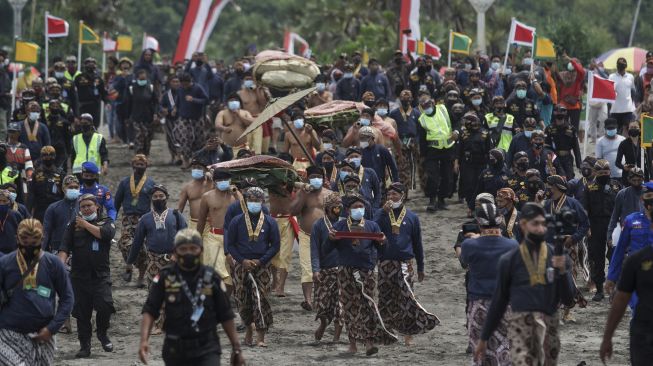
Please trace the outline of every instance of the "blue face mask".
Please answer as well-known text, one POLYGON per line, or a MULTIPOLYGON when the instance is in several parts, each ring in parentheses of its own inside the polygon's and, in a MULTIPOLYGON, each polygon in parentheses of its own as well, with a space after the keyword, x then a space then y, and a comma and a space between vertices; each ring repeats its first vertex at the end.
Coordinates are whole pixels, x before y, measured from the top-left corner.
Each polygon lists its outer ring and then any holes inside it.
POLYGON ((351 78, 353 77, 353 73, 344 73, 343 76, 343 78, 351 78))
POLYGON ((40 113, 38 112, 31 112, 30 111, 29 116, 30 121, 37 121, 40 115, 40 113))
POLYGON ((252 89, 254 88, 254 84, 253 80, 244 80, 243 83, 244 87, 247 88, 252 89))
POLYGON ((385 117, 388 113, 388 109, 386 108, 380 108, 377 110, 377 114, 382 117, 385 117))
POLYGON ((249 212, 253 214, 257 214, 261 212, 262 207, 262 203, 260 202, 247 202, 247 207, 249 212))
POLYGON ((333 144, 331 143, 324 143, 323 146, 324 150, 332 149, 333 148, 333 144))
POLYGON ((225 180, 227 181, 220 181, 215 184, 217 189, 221 191, 225 191, 229 189, 230 185, 230 180, 225 180))
POLYGON ((323 184, 323 179, 321 178, 310 178, 309 181, 310 185, 315 189, 319 189, 322 188, 323 184))
POLYGON ((494 62, 491 64, 491 68, 494 70, 498 70, 500 68, 501 64, 498 62, 494 62))
POLYGON ((433 113, 434 109, 433 107, 430 107, 424 110, 424 112, 425 114, 430 115, 433 113))
POLYGON ((350 158, 349 161, 351 163, 353 163, 356 168, 359 168, 361 165, 361 158, 350 158))
POLYGON ((71 200, 76 200, 80 195, 80 190, 78 189, 67 189, 66 192, 66 199, 71 200))
POLYGON ((96 219, 97 217, 97 212, 93 212, 92 214, 88 215, 82 215, 82 218, 87 221, 92 221, 96 219))
POLYGON ((363 126, 369 126, 370 124, 370 120, 365 118, 361 118, 360 120, 359 118, 359 121, 362 127, 363 126))
POLYGON ((204 176, 204 171, 200 169, 192 169, 191 171, 191 175, 193 179, 198 180, 203 178, 204 176))
POLYGON ((297 129, 302 129, 304 126, 304 120, 300 118, 301 119, 295 119, 293 122, 294 127, 297 129))
POLYGON ((614 137, 617 133, 617 129, 606 129, 606 135, 610 137, 614 137))
POLYGON ((340 180, 343 181, 344 181, 347 176, 349 176, 349 172, 341 171, 339 173, 340 180))
POLYGON ((10 200, 13 202, 15 202, 17 197, 17 193, 11 192, 10 191, 9 196, 10 200))
POLYGON ((526 130, 525 129, 524 134, 529 140, 531 138, 533 131, 531 131, 526 130))
POLYGON ((482 99, 472 99, 472 104, 475 106, 480 106, 482 103, 482 99))
POLYGON ((518 89, 517 91, 516 89, 516 94, 517 98, 522 99, 524 99, 526 97, 527 91, 524 89, 518 89))
POLYGON ((55 78, 60 79, 64 77, 64 72, 56 71, 54 72, 55 78))
POLYGON ((325 90, 326 86, 325 83, 316 83, 316 85, 317 91, 321 92, 325 90))
POLYGON ((140 86, 144 86, 147 85, 147 80, 139 80, 141 79, 137 80, 137 84, 140 86))
POLYGON ((240 102, 236 100, 237 101, 229 101, 228 104, 228 108, 232 111, 234 111, 240 108, 240 102))
POLYGON ((362 219, 364 217, 365 213, 365 209, 364 207, 362 208, 355 208, 350 210, 351 212, 351 218, 354 220, 358 221, 362 219))

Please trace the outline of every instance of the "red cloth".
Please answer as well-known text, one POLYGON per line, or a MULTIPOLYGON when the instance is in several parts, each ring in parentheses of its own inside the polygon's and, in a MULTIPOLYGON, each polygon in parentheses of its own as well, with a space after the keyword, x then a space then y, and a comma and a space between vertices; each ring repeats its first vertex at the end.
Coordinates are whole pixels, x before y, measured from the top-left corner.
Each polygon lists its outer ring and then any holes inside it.
POLYGON ((558 83, 559 89, 558 99, 559 103, 563 105, 566 109, 571 110, 576 110, 581 109, 581 93, 584 79, 585 75, 585 71, 580 63, 576 60, 572 58, 571 62, 573 66, 576 71, 576 78, 574 82, 569 85, 565 85, 562 81, 558 83), (565 100, 565 96, 573 96, 579 100, 574 104, 567 103, 565 100))
POLYGON ((211 228, 211 233, 218 235, 224 235, 224 229, 220 228, 211 228))
POLYGON ((295 234, 295 237, 298 238, 298 235, 300 231, 300 228, 295 216, 293 216, 289 214, 275 214, 277 215, 272 215, 273 218, 288 218, 291 225, 295 234))

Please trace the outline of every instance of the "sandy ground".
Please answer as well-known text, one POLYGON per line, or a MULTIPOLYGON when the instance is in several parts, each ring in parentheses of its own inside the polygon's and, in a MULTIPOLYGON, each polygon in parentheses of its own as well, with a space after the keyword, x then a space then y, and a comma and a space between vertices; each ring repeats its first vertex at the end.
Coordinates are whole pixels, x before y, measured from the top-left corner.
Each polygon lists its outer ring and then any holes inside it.
MULTIPOLYGON (((301 309, 302 296, 298 273, 298 256, 293 260, 294 268, 288 279, 287 288, 289 296, 283 299, 273 298, 271 303, 274 314, 274 323, 267 337, 268 349, 243 348, 248 365, 300 365, 323 364, 356 365, 390 365, 399 364, 424 365, 465 365, 470 363, 471 356, 465 353, 467 338, 465 327, 465 291, 463 285, 464 273, 451 248, 466 214, 462 205, 451 204, 449 210, 430 215, 425 212, 426 201, 415 192, 409 206, 418 213, 422 221, 425 255, 425 282, 415 284, 415 292, 424 308, 440 317, 441 324, 429 333, 415 337, 413 346, 407 348, 402 344, 380 347, 380 352, 372 357, 346 355, 347 344, 324 343, 319 346, 311 346, 314 331, 318 323, 314 321, 314 314, 301 309)), ((139 365, 138 354, 141 309, 147 295, 146 290, 136 289, 134 283, 126 284, 119 278, 122 268, 122 260, 118 248, 114 247, 111 259, 112 263, 113 293, 116 310, 109 333, 115 347, 114 353, 104 353, 97 339, 93 338, 91 359, 77 360, 73 357, 79 348, 76 333, 70 335, 62 334, 57 336, 57 365, 139 365)), ((578 323, 561 326, 562 348, 559 364, 575 366, 584 361, 589 365, 601 365, 598 352, 609 304, 607 300, 600 303, 591 302, 587 308, 573 310, 578 323)), ((157 133, 153 146, 153 163, 148 170, 148 175, 167 186, 171 194, 169 207, 175 207, 181 184, 190 178, 189 172, 182 172, 179 167, 167 165, 169 158, 162 135, 157 133)), ((103 180, 114 193, 118 180, 130 174, 129 160, 133 153, 120 145, 110 145, 111 168, 109 176, 103 180)), ((627 319, 619 328, 614 339, 615 355, 610 365, 628 365, 627 319)), ((162 336, 152 336, 150 365, 163 365, 161 358, 162 336)), ((323 340, 330 340, 333 328, 329 326, 323 340)), ((223 345, 230 349, 227 338, 221 333, 223 345)), ((223 364, 228 364, 228 351, 223 357, 223 364)), ((341 339, 346 340, 346 333, 341 339)))

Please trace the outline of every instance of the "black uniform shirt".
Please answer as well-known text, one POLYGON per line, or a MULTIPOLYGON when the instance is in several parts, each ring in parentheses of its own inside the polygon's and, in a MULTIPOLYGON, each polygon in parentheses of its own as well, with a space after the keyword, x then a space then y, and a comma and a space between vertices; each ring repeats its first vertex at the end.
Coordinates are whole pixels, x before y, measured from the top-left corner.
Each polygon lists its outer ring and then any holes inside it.
POLYGON ((631 255, 625 260, 620 278, 617 287, 619 291, 630 293, 637 292, 638 300, 632 325, 639 327, 645 326, 648 330, 653 324, 653 246, 648 246, 631 255))
POLYGON ((82 228, 78 228, 74 221, 66 229, 60 250, 72 255, 71 277, 76 278, 105 278, 110 276, 110 249, 115 232, 115 226, 112 220, 105 216, 103 216, 98 219, 90 221, 93 225, 100 227, 101 238, 97 239, 88 231, 82 228))

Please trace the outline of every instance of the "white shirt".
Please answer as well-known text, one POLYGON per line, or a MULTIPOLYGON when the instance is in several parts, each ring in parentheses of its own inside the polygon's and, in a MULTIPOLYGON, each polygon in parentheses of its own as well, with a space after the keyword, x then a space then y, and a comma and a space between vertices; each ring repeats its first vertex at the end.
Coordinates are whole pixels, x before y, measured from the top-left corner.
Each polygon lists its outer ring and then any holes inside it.
POLYGON ((631 91, 634 87, 634 78, 631 74, 626 72, 622 77, 618 72, 610 74, 609 79, 615 82, 616 100, 611 109, 611 113, 623 113, 634 112, 636 109, 631 97, 631 91))
MULTIPOLYGON (((608 161, 610 165, 611 177, 620 179, 622 176, 622 170, 616 167, 615 161, 616 163, 617 151, 619 146, 621 142, 625 140, 625 137, 620 135, 616 135, 616 138, 610 139, 605 136, 599 138, 596 144, 596 159, 604 159, 608 161)), ((622 164, 626 161, 622 158, 622 164)))

